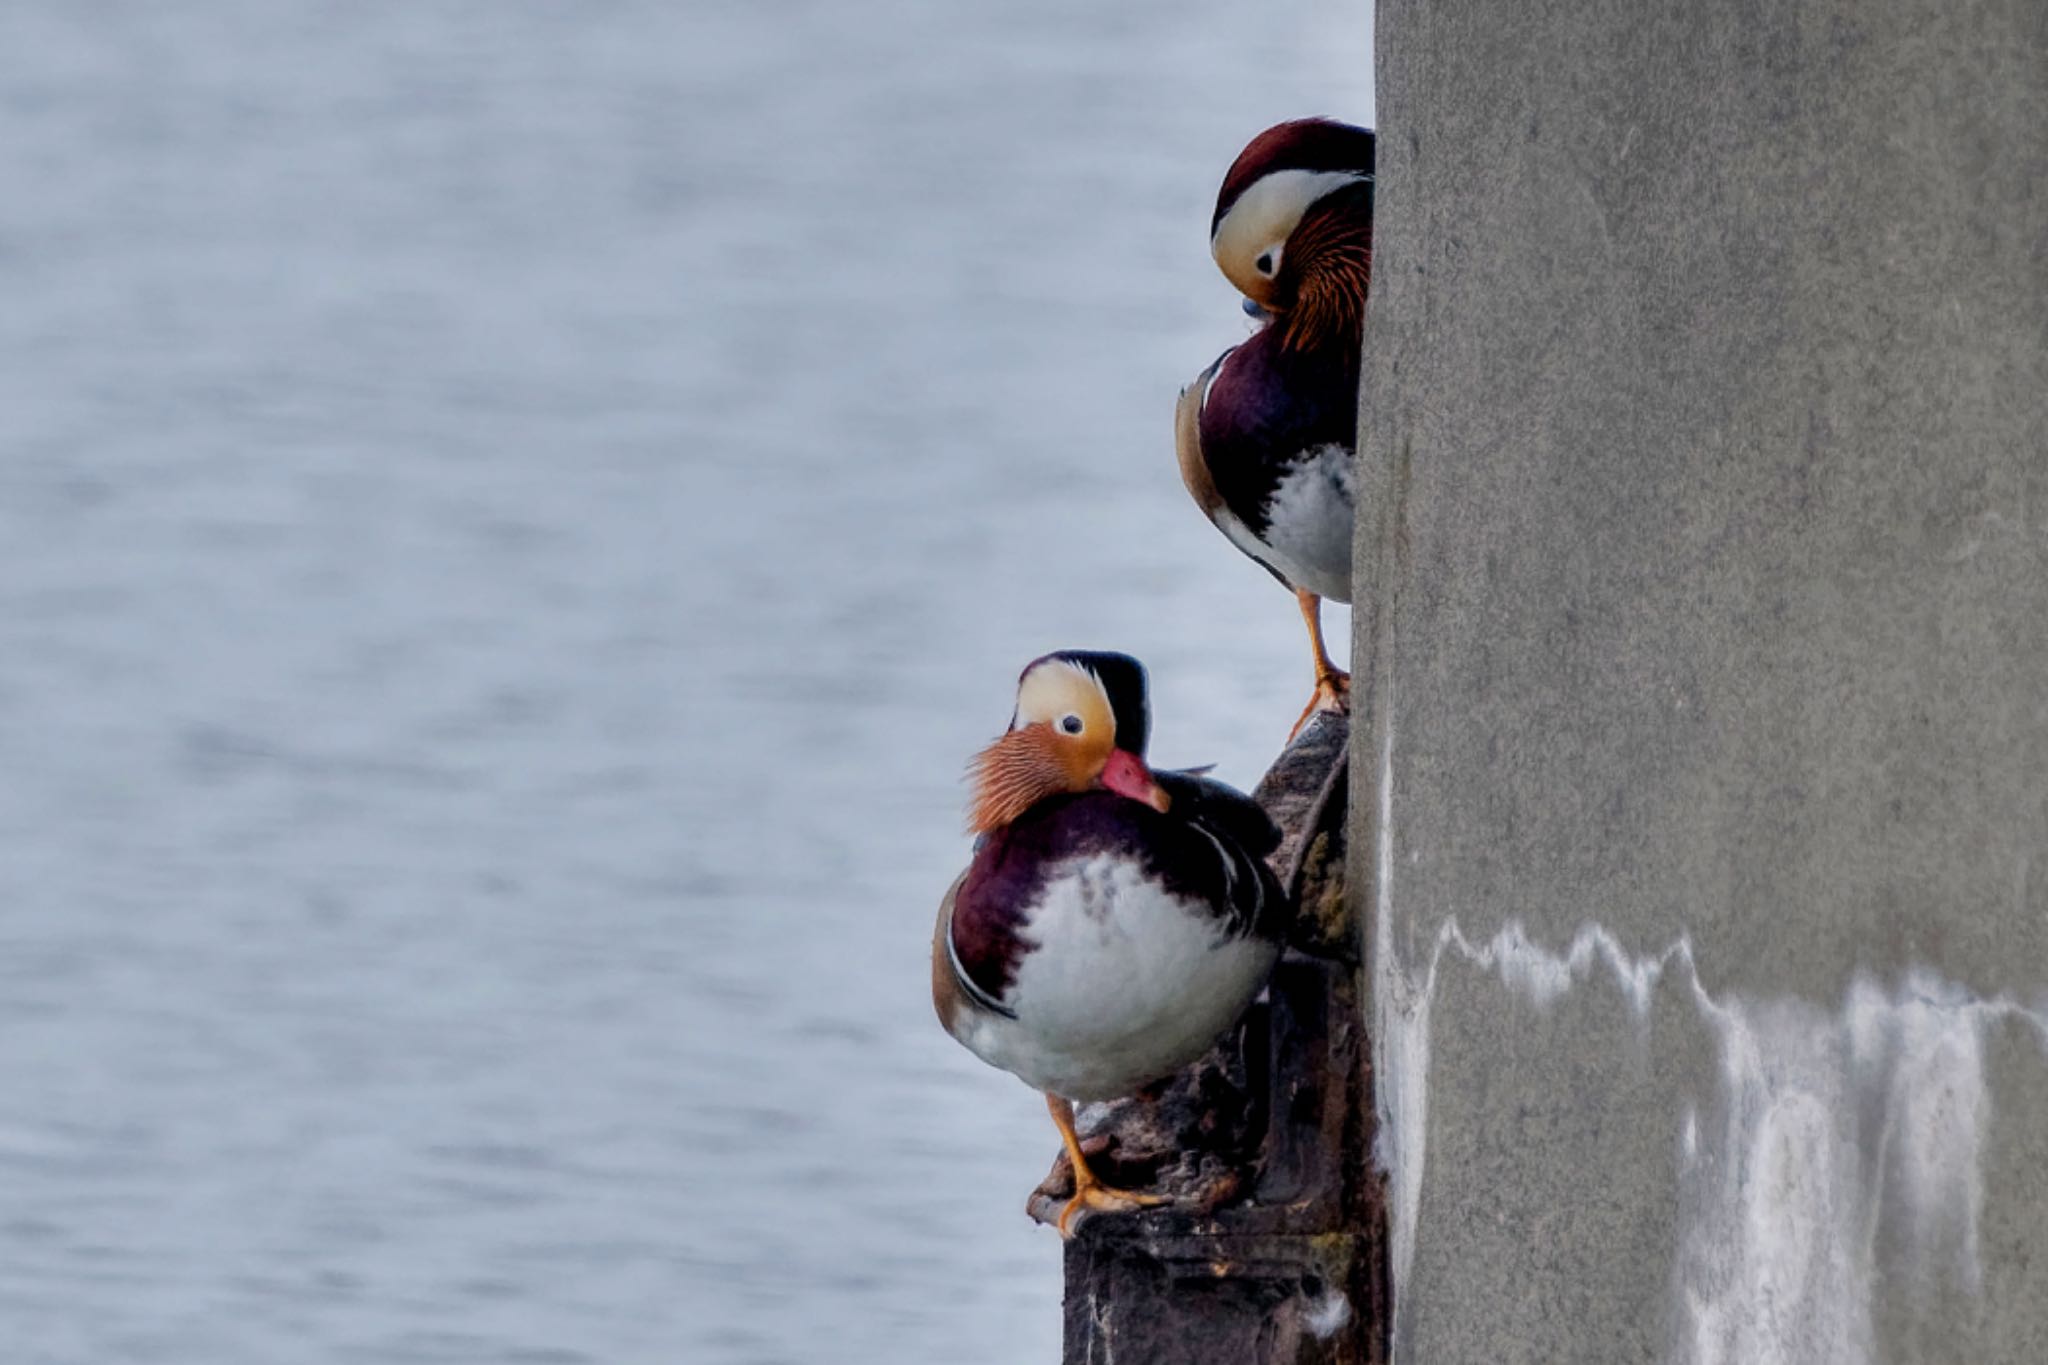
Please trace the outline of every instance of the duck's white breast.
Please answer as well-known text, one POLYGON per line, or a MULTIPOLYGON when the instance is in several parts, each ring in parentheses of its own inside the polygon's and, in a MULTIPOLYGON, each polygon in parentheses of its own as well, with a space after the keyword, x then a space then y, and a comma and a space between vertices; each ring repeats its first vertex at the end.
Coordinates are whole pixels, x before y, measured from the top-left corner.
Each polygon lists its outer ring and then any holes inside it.
POLYGON ((1349 603, 1351 595, 1351 563, 1354 495, 1353 454, 1340 444, 1327 444, 1307 453, 1278 483, 1266 506, 1267 527, 1263 538, 1267 561, 1293 585, 1334 602, 1349 603))
POLYGON ((1173 894, 1133 859, 1106 854, 1071 860, 1052 874, 1021 925, 1026 948, 1004 1001, 1016 1018, 982 1017, 964 1041, 980 1055, 1038 1088, 1082 1100, 1119 1097, 1196 1059, 1240 1014, 1263 984, 1278 955, 1277 946, 1254 938, 1232 939, 1202 901, 1173 894))

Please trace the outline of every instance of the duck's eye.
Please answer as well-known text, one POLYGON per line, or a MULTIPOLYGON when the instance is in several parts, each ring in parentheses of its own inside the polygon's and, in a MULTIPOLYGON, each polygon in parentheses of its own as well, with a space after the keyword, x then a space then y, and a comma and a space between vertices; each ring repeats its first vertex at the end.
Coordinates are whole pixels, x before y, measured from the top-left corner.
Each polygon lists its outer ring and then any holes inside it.
POLYGON ((1069 713, 1061 718, 1059 722, 1059 729, 1069 735, 1079 735, 1084 730, 1084 722, 1078 714, 1069 713))
POLYGON ((1272 254, 1270 251, 1259 256, 1255 263, 1255 267, 1261 275, 1270 277, 1274 272, 1274 263, 1272 254))

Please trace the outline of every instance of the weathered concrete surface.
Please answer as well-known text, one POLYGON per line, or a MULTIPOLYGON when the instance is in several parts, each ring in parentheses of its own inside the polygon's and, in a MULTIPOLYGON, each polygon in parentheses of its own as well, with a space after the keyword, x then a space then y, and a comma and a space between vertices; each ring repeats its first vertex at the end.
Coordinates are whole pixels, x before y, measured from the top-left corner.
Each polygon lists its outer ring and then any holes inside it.
POLYGON ((2034 0, 1757 4, 1380 0, 1377 39, 1381 174, 1363 430, 1352 885, 1364 888, 1400 1359, 1422 1361, 2048 1361, 2048 8, 2034 0))

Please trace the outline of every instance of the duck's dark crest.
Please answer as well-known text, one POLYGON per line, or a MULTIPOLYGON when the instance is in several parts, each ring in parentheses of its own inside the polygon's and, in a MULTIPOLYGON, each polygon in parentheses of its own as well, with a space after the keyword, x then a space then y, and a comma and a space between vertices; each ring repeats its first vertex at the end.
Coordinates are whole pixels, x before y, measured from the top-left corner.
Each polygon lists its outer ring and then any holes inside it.
POLYGON ((1282 170, 1347 171, 1370 176, 1375 171, 1376 135, 1369 130, 1324 117, 1291 120, 1268 129, 1249 142, 1233 163, 1222 184, 1211 223, 1212 238, 1221 219, 1252 184, 1267 174, 1282 170))

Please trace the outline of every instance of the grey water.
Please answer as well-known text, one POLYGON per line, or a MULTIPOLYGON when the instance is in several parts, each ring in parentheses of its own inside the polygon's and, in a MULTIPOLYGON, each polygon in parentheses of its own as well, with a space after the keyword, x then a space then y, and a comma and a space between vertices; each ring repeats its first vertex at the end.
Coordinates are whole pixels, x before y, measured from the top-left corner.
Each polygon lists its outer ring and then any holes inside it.
POLYGON ((1056 1147, 1038 1097, 958 1050, 930 1017, 926 952, 935 902, 963 859, 961 766, 1006 721, 1017 668, 1068 643, 1133 650, 1155 673, 1155 758, 1253 782, 1308 693, 1308 660, 1290 598, 1204 524, 1177 481, 1169 433, 1175 390, 1245 327, 1204 241, 1216 181, 1246 136, 1299 112, 1370 117, 1370 12, 1335 0, 878 4, 21 0, 0 12, 0 1361, 8 1364, 373 1362, 1037 1362, 1057 1358, 1059 1244, 1021 1211, 1056 1147))

